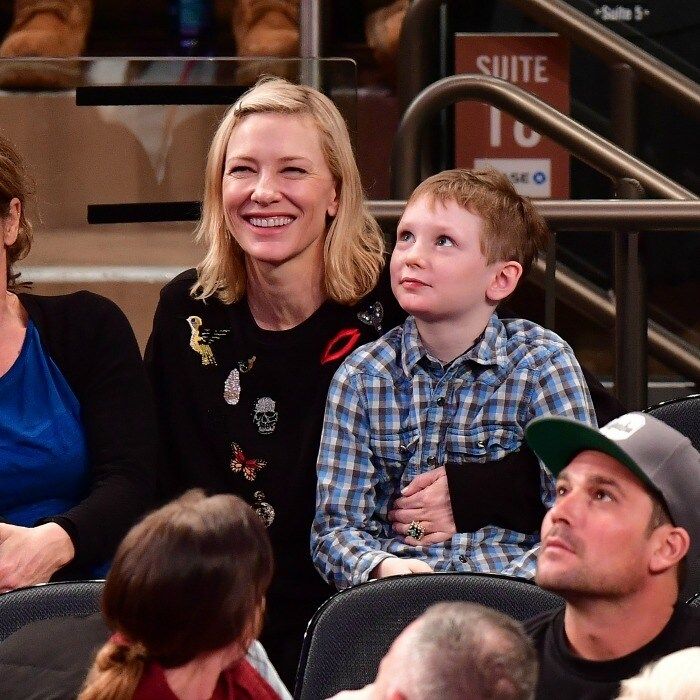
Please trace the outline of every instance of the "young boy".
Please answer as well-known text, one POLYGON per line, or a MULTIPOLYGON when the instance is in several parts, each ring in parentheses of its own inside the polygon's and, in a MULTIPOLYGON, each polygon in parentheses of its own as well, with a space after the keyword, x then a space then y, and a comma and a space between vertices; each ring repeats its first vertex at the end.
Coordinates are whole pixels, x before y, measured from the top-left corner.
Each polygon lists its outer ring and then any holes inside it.
POLYGON ((500 302, 511 294, 547 241, 547 226, 528 200, 518 195, 506 177, 494 171, 451 170, 426 179, 413 193, 400 220, 390 266, 392 290, 408 316, 404 324, 352 353, 337 370, 329 390, 318 462, 317 512, 312 529, 311 545, 314 562, 321 575, 340 589, 387 575, 435 571, 474 571, 533 577, 542 514, 553 501, 553 479, 537 462, 518 459, 525 426, 536 416, 551 414, 567 416, 595 425, 595 417, 589 393, 572 349, 555 333, 522 319, 500 320, 494 311, 500 302), (387 517, 394 501, 415 476, 443 466, 469 471, 468 505, 469 529, 421 547, 423 529, 419 521, 412 522, 402 537, 387 517))

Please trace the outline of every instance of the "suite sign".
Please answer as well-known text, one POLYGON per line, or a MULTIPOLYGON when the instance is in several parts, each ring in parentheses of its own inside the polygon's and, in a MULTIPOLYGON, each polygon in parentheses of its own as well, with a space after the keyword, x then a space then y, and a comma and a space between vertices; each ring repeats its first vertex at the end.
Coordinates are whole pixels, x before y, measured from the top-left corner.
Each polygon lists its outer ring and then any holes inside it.
MULTIPOLYGON (((455 107, 455 160, 458 167, 478 168, 490 165, 507 174, 520 194, 538 198, 569 198, 569 155, 564 149, 498 109, 478 102, 460 102, 455 107)), ((513 83, 543 100, 565 114, 569 114, 569 43, 555 34, 457 34, 455 48, 455 73, 481 74, 500 78, 513 83)))

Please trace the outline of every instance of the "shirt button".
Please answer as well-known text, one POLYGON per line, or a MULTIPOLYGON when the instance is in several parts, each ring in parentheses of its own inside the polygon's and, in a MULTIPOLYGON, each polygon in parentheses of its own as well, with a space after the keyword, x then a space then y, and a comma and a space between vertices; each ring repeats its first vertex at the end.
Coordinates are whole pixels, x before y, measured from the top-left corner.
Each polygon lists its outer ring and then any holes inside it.
POLYGON ((441 407, 444 406, 445 402, 445 398, 443 397, 438 397, 436 401, 437 405, 441 407))
POLYGON ((467 559, 464 555, 460 555, 459 557, 459 561, 463 563, 466 563, 467 559))
POLYGON ((436 465, 437 461, 436 457, 432 456, 427 458, 427 462, 428 466, 434 467, 436 465))

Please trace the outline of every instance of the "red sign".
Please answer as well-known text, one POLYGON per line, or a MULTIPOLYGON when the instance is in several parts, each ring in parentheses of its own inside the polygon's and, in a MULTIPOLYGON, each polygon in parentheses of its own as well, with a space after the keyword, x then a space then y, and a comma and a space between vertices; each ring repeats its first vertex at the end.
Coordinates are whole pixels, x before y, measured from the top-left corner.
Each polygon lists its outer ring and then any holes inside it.
MULTIPOLYGON (((532 197, 565 199, 569 197, 569 156, 567 151, 501 111, 483 103, 469 101, 457 103, 455 110, 455 160, 457 167, 476 168, 491 166, 507 175, 520 194, 532 197)), ((569 114, 569 41, 553 34, 457 34, 455 48, 455 73, 481 74, 501 78, 515 84, 538 97, 565 114, 569 114)))

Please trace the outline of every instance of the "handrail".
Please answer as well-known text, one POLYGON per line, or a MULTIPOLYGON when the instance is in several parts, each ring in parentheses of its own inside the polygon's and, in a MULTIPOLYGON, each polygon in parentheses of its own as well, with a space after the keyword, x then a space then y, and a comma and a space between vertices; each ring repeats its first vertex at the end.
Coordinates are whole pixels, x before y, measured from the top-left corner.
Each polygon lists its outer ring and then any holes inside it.
MULTIPOLYGON (((700 199, 686 201, 660 200, 533 200, 532 204, 546 220, 550 228, 558 231, 614 230, 623 227, 648 231, 687 231, 696 229, 700 230, 700 199)), ((399 220, 406 205, 406 200, 369 200, 367 204, 372 215, 380 221, 389 222, 399 220)))
MULTIPOLYGON (((534 200, 534 204, 553 230, 615 229, 624 225, 632 230, 639 228, 649 231, 684 230, 700 230, 700 200, 691 201, 637 200, 589 200, 581 201, 559 200, 534 200)), ((575 304, 579 310, 593 320, 611 328, 617 319, 615 303, 598 292, 593 286, 567 270, 559 262, 555 274, 557 297, 575 304)), ((652 321, 648 322, 648 348, 651 354, 694 381, 700 384, 700 353, 688 343, 652 321)), ((397 220, 401 215, 407 202, 395 200, 368 201, 371 213, 381 221, 397 220)), ((546 287, 545 262, 539 261, 532 267, 531 278, 538 285, 546 287)))
POLYGON ((507 0, 510 4, 515 6, 533 19, 567 36, 575 43, 595 54, 609 65, 622 62, 631 65, 640 81, 657 90, 675 102, 691 116, 697 118, 700 114, 700 87, 697 83, 622 37, 562 0, 507 0))
MULTIPOLYGON (((616 304, 599 293, 589 284, 564 269, 558 263, 555 275, 557 297, 574 304, 579 311, 597 323, 601 323, 606 327, 613 327, 616 320, 616 304)), ((650 353, 696 383, 700 383, 700 354, 688 343, 652 320, 648 320, 648 348, 650 353)), ((538 286, 545 287, 545 264, 541 261, 536 261, 531 270, 531 277, 538 286)))
MULTIPOLYGON (((562 0, 507 0, 532 18, 568 37, 575 43, 598 56, 608 64, 625 63, 633 67, 638 79, 667 96, 696 119, 700 113, 700 86, 694 81, 595 21, 562 0)), ((436 22, 437 10, 446 0, 413 0, 407 11, 400 38, 399 53, 399 65, 404 66, 398 81, 400 103, 404 108, 422 88, 433 81, 435 73, 425 75, 436 64, 435 51, 430 52, 422 38, 425 34, 425 26, 436 22)))
POLYGON ((404 113, 395 138, 392 156, 392 196, 397 199, 406 198, 420 179, 419 161, 421 129, 430 117, 459 100, 478 100, 500 108, 535 129, 538 133, 548 136, 595 169, 613 178, 629 177, 636 179, 649 194, 668 199, 697 199, 696 195, 585 127, 524 90, 501 79, 479 75, 463 74, 444 78, 426 87, 413 101, 404 113))

